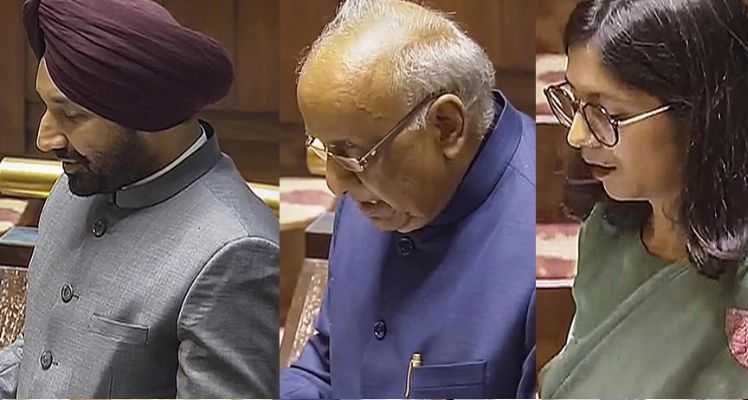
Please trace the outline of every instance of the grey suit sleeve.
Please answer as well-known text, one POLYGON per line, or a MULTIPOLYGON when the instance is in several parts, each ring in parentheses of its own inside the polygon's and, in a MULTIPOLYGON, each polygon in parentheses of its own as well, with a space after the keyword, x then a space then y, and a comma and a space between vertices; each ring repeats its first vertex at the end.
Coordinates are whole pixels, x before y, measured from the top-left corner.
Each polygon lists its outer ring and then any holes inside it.
POLYGON ((4 348, 0 352, 0 398, 15 398, 17 389, 18 377, 18 373, 20 369, 23 353, 24 340, 22 334, 11 344, 4 348))
POLYGON ((179 349, 178 354, 179 367, 177 375, 177 398, 201 397, 206 398, 276 398, 278 394, 278 280, 279 268, 277 243, 261 238, 242 238, 227 244, 210 259, 196 279, 185 298, 178 322, 179 349))

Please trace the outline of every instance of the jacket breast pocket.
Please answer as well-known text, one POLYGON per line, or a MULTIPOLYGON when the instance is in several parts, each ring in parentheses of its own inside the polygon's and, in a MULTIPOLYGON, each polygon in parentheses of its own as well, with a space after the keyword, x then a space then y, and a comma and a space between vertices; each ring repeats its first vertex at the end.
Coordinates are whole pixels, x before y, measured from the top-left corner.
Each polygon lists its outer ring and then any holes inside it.
POLYGON ((119 343, 125 343, 139 345, 145 345, 148 341, 149 327, 141 325, 122 322, 110 319, 96 314, 92 314, 88 326, 88 331, 107 338, 119 343))
POLYGON ((410 398, 480 398, 484 396, 485 388, 486 362, 482 361, 428 365, 419 366, 413 369, 411 394, 410 398))

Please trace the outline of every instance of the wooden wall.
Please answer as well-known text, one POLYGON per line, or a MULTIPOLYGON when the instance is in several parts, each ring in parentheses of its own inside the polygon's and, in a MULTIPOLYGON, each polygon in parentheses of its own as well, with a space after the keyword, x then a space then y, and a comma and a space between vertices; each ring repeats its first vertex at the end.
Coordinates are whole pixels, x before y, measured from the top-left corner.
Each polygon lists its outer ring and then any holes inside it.
POLYGON ((22 24, 22 0, 11 0, 0 2, 0 49, 3 53, 3 60, 0 64, 0 122, 1 133, 0 138, 0 155, 11 154, 23 154, 25 150, 25 138, 24 134, 25 122, 24 90, 25 74, 25 57, 27 46, 22 24))
POLYGON ((536 29, 536 53, 547 53, 564 54, 563 41, 563 34, 566 23, 571 12, 576 5, 581 0, 540 0, 536 12, 535 31, 536 29))

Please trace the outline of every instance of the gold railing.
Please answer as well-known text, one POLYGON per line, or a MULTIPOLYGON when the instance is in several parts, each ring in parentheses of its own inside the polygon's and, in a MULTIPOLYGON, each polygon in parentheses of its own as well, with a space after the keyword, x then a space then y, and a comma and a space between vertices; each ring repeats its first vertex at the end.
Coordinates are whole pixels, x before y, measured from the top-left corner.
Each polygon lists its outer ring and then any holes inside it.
POLYGON ((47 198, 54 184, 63 172, 61 163, 57 161, 34 159, 5 157, 0 162, 0 194, 13 197, 43 199, 47 198))

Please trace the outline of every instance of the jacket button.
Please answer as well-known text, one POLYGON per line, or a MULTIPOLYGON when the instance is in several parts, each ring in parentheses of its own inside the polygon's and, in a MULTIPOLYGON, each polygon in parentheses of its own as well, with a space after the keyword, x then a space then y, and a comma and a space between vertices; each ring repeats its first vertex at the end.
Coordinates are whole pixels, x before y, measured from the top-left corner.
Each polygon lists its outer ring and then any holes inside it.
POLYGON ((52 352, 50 351, 44 351, 41 356, 40 359, 40 363, 43 370, 47 370, 51 367, 53 360, 52 352))
POLYGON ((384 321, 382 320, 378 320, 374 325, 374 330, 373 330, 375 338, 378 340, 382 340, 385 338, 387 331, 386 325, 384 321))
POLYGON ((404 236, 398 240, 397 244, 399 253, 404 256, 411 254, 415 250, 415 245, 413 241, 410 237, 404 236))
POLYGON ((92 229, 93 234, 97 237, 100 237, 104 235, 106 231, 107 227, 106 223, 103 219, 99 219, 93 224, 92 229))
POLYGON ((61 291, 61 298, 64 303, 67 303, 71 301, 73 297, 73 289, 71 285, 66 283, 62 286, 61 291))

